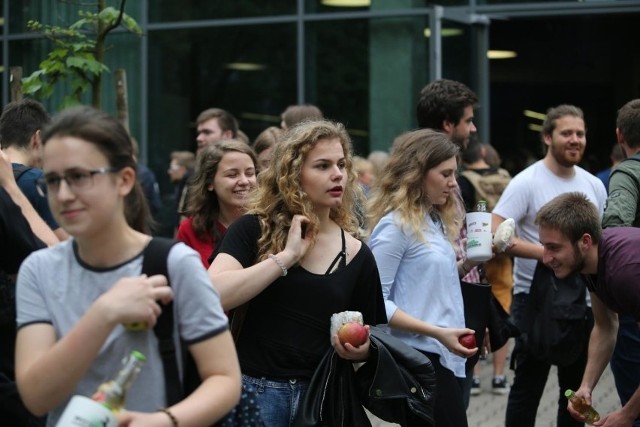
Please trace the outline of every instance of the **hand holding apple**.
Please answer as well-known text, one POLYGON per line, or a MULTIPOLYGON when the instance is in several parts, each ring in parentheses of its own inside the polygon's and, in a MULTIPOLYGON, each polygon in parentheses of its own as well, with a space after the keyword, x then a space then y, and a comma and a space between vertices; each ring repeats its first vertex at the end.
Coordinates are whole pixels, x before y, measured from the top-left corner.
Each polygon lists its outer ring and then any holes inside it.
POLYGON ((476 348, 477 345, 475 335, 470 333, 469 334, 461 335, 458 339, 459 343, 465 347, 465 348, 470 349, 476 348))
POLYGON ((338 338, 341 344, 344 345, 348 343, 355 347, 358 347, 366 342, 368 338, 368 332, 366 328, 361 324, 357 322, 353 321, 344 324, 340 327, 337 333, 338 338))

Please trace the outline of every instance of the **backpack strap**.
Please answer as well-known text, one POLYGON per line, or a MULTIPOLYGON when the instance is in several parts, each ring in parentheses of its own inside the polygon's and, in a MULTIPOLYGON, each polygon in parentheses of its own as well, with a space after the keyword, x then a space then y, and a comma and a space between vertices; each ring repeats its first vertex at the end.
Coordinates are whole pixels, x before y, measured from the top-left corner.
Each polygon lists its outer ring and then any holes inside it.
POLYGON ((27 172, 34 168, 21 164, 17 164, 17 163, 12 165, 13 172, 14 176, 16 182, 19 182, 20 178, 27 172))
MULTIPOLYGON (((610 178, 615 173, 622 173, 630 177, 635 181, 637 186, 640 192, 640 179, 639 177, 628 172, 623 170, 621 170, 618 168, 614 168, 610 174, 610 178)), ((633 161, 640 161, 640 153, 635 155, 627 158, 623 160, 622 161, 622 162, 633 161)))
MULTIPOLYGON (((163 369, 165 381, 165 391, 168 406, 179 402, 184 396, 183 386, 179 375, 177 353, 173 334, 174 324, 173 302, 172 301, 162 307, 162 313, 158 318, 154 328, 154 332, 158 341, 158 348, 163 364, 163 369)), ((170 249, 178 242, 174 240, 165 238, 153 237, 143 252, 142 274, 151 275, 161 274, 166 277, 170 285, 167 262, 170 249)))

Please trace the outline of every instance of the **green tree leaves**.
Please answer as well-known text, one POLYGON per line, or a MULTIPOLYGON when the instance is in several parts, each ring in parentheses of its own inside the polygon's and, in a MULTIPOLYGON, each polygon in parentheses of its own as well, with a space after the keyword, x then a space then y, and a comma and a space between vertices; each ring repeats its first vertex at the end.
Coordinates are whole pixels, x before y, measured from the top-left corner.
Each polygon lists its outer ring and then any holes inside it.
POLYGON ((100 96, 101 74, 110 71, 103 61, 106 49, 105 40, 107 34, 116 28, 120 27, 136 35, 142 35, 142 30, 135 20, 124 12, 124 4, 127 0, 122 0, 119 8, 100 6, 97 12, 79 11, 80 19, 67 27, 46 25, 30 19, 26 26, 32 31, 38 32, 51 41, 52 49, 44 60, 40 62, 39 69, 22 80, 23 93, 42 99, 47 99, 52 95, 56 86, 66 83, 67 92, 63 99, 61 108, 81 103, 81 95, 88 90, 92 90, 92 102, 95 108, 100 108, 100 96))

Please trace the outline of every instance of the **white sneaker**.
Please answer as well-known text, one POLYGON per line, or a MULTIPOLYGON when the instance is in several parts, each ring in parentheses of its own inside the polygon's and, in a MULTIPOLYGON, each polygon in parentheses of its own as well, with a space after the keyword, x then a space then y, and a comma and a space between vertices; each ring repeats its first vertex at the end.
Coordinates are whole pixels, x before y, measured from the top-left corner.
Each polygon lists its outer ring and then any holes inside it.
POLYGON ((482 391, 479 377, 475 376, 474 376, 472 380, 470 392, 471 395, 477 395, 481 394, 482 391))

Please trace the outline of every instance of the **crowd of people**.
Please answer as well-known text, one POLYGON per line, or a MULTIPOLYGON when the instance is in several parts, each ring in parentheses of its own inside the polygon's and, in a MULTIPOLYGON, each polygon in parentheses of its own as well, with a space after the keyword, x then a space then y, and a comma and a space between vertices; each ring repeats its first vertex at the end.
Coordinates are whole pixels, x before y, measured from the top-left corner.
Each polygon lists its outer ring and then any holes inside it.
MULTIPOLYGON (((147 363, 127 393, 126 409, 118 414, 120 426, 208 426, 241 412, 247 395, 259 411, 257 418, 234 418, 239 425, 277 427, 309 425, 310 389, 325 366, 328 352, 353 367, 351 375, 379 360, 383 351, 378 339, 368 338, 359 346, 342 340, 330 329, 332 314, 358 311, 367 332, 375 325, 395 340, 396 349, 429 369, 428 381, 422 378, 420 396, 429 408, 426 415, 410 403, 413 390, 379 400, 389 421, 458 427, 469 426, 466 411, 472 396, 482 392, 477 371, 478 358, 493 352, 492 393, 508 396, 502 426, 532 426, 551 367, 556 364, 559 384, 557 426, 584 426, 584 415, 563 396, 568 388, 590 403, 603 370, 610 361, 621 405, 595 423, 604 426, 640 426, 640 290, 636 278, 640 219, 640 100, 631 101, 619 109, 615 132, 625 160, 617 159, 604 182, 579 166, 587 145, 585 116, 578 106, 564 104, 549 108, 540 133, 547 154, 513 177, 500 166, 500 157, 490 145, 477 139, 473 115, 479 98, 461 82, 443 79, 430 82, 419 92, 416 113, 418 128, 398 135, 387 151, 372 151, 368 157, 355 155, 350 136, 343 124, 326 118, 315 105, 291 105, 283 111, 281 125, 268 127, 250 143, 232 114, 220 108, 207 108, 196 117, 196 152, 173 151, 167 172, 174 187, 171 226, 176 241, 166 259, 166 275, 141 275, 158 216, 158 185, 152 172, 137 162, 137 142, 114 117, 87 107, 70 108, 50 117, 40 103, 27 99, 6 105, 0 117, 0 150, 1 326, 0 418, 15 426, 55 426, 73 395, 91 396, 133 348, 145 354, 147 363), (554 287, 575 276, 585 291, 580 313, 582 345, 566 364, 547 359, 531 350, 531 290, 543 268, 552 273, 554 287), (521 331, 514 344, 490 349, 489 334, 469 327, 462 290, 465 283, 488 283, 496 300, 521 331), (514 219, 516 237, 486 263, 466 259, 466 216, 483 199, 491 213, 493 233, 506 219, 514 219), (174 402, 168 400, 166 355, 154 327, 167 309, 174 313, 178 361, 193 360, 199 379, 196 389, 174 402), (487 337, 469 349, 460 339, 468 334, 487 337), (511 385, 504 371, 509 359, 514 373, 511 385)), ((407 370, 407 360, 396 355, 393 362, 407 370)))

